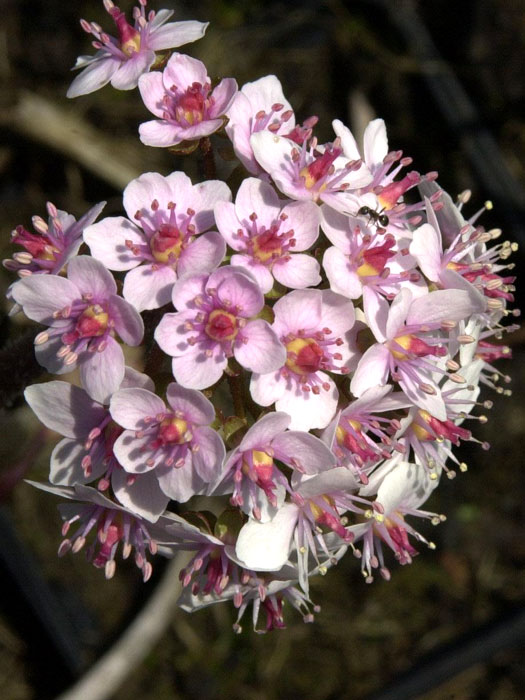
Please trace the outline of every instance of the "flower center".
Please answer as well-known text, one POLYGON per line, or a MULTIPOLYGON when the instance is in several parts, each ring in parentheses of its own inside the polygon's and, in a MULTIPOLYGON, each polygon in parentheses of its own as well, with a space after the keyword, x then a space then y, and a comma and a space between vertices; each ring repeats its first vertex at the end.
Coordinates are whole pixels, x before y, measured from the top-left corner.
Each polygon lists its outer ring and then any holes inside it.
POLYGON ((180 256, 182 245, 182 236, 177 227, 166 224, 162 224, 150 240, 150 246, 152 254, 157 261, 163 263, 169 263, 174 261, 180 256))
MULTIPOLYGON (((264 451, 252 450, 251 453, 251 459, 253 466, 258 478, 261 482, 266 482, 270 480, 272 476, 274 463, 273 462, 273 458, 264 451)), ((247 476, 249 476, 251 470, 249 464, 244 457, 242 468, 243 473, 247 476)))
POLYGON ((205 118, 205 114, 208 107, 207 95, 209 90, 209 85, 202 86, 201 84, 196 82, 183 93, 179 96, 175 96, 176 103, 175 110, 175 114, 177 121, 186 126, 190 126, 201 123, 205 118))
POLYGON ((253 242, 253 253, 262 263, 274 257, 279 257, 282 252, 282 238, 273 230, 271 229, 256 236, 253 242))
POLYGON ((120 47, 124 54, 129 57, 140 51, 140 35, 139 31, 130 25, 127 21, 124 13, 118 7, 114 7, 109 11, 114 20, 118 30, 120 41, 120 47))
POLYGON ((158 433, 158 439, 163 445, 170 443, 181 444, 187 442, 191 439, 191 435, 188 434, 188 425, 186 421, 182 419, 174 417, 170 417, 160 421, 158 433))
POLYGON ((410 358, 410 356, 423 357, 430 355, 434 355, 439 357, 446 355, 447 351, 444 347, 433 347, 414 335, 408 334, 395 337, 393 341, 388 344, 388 348, 395 359, 402 361, 410 358), (406 350, 406 353, 401 351, 400 347, 406 350))
POLYGON ((83 338, 88 337, 97 337, 103 335, 107 330, 109 318, 108 314, 98 303, 87 307, 78 318, 75 329, 79 337, 83 338))
POLYGON ((391 249, 394 244, 394 240, 389 238, 382 245, 374 247, 364 251, 362 255, 363 263, 357 268, 357 273, 360 277, 375 276, 380 275, 383 271, 388 260, 396 254, 391 249))
POLYGON ((320 368, 321 362, 323 358, 323 350, 314 339, 310 338, 305 339, 297 338, 286 344, 288 354, 286 362, 287 367, 299 375, 304 375, 317 372, 320 368))
POLYGON ((319 189, 320 192, 326 188, 326 184, 322 182, 318 188, 318 182, 322 180, 333 171, 333 163, 337 157, 342 153, 341 149, 327 147, 324 153, 319 155, 308 165, 302 168, 299 172, 300 177, 303 179, 304 185, 307 189, 319 189))
POLYGON ((232 340, 235 338, 238 332, 236 317, 232 314, 221 309, 214 309, 209 315, 205 330, 208 336, 217 341, 232 340))

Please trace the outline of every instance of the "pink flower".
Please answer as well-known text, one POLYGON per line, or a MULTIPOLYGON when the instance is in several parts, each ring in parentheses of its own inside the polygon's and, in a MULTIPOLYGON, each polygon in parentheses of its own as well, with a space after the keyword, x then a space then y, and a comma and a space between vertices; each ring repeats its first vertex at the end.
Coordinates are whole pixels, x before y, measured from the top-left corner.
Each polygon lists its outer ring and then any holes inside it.
POLYGON ((274 307, 275 319, 273 328, 286 349, 286 357, 277 371, 265 374, 259 373, 253 375, 250 386, 252 397, 260 406, 268 406, 275 402, 276 410, 288 413, 292 417, 290 428, 302 430, 326 427, 335 414, 339 394, 333 380, 327 375, 327 371, 342 374, 348 373, 353 360, 354 352, 350 346, 349 331, 354 323, 354 309, 351 301, 329 290, 309 290, 293 291, 277 301, 274 307))
POLYGON ((324 204, 321 208, 322 217, 321 222, 322 228, 327 237, 334 245, 326 250, 323 259, 323 264, 332 290, 351 299, 357 299, 362 296, 365 315, 370 318, 370 308, 374 308, 379 303, 376 297, 380 295, 392 300, 400 288, 408 287, 415 297, 428 293, 427 286, 421 275, 415 268, 416 264, 414 258, 408 254, 409 238, 396 240, 394 234, 382 232, 371 225, 363 225, 363 219, 341 214, 324 204))
POLYGON ((318 146, 317 140, 313 138, 299 145, 291 139, 273 134, 269 131, 264 130, 253 134, 250 141, 256 160, 272 178, 279 190, 291 198, 297 200, 312 200, 316 202, 322 201, 340 211, 347 211, 359 208, 358 191, 370 183, 372 176, 360 160, 349 160, 343 156, 339 141, 318 146))
POLYGON ((148 580, 152 573, 152 565, 147 559, 148 554, 157 554, 158 544, 169 539, 165 527, 173 522, 171 514, 163 515, 155 525, 145 521, 124 507, 112 501, 92 487, 80 485, 72 487, 48 485, 27 480, 32 486, 75 502, 59 505, 59 510, 64 521, 62 532, 64 539, 59 547, 58 555, 63 556, 68 552, 78 553, 90 541, 86 553, 88 559, 97 568, 103 568, 106 579, 112 578, 116 569, 116 555, 120 545, 123 559, 127 559, 134 549, 135 565, 142 571, 144 581, 148 580), (73 524, 76 528, 74 535, 68 535, 73 524))
POLYGON ((331 449, 337 457, 339 465, 348 467, 363 484, 368 484, 368 475, 382 459, 389 459, 397 444, 393 437, 400 428, 399 420, 377 414, 413 406, 402 392, 391 393, 392 386, 372 386, 360 398, 353 401, 339 413, 323 433, 322 439, 331 449))
MULTIPOLYGON (((50 463, 50 480, 53 485, 70 486, 89 483, 98 479, 97 488, 99 492, 108 492, 109 486, 119 503, 137 515, 151 522, 156 522, 166 507, 167 500, 160 488, 154 474, 131 475, 124 471, 115 456, 113 449, 115 441, 123 429, 113 423, 108 408, 90 398, 83 389, 62 381, 53 381, 27 387, 24 394, 27 402, 44 425, 64 436, 52 452, 50 463)), ((120 388, 133 387, 153 388, 153 382, 145 375, 126 366, 125 376, 120 388)))
POLYGON ((160 147, 170 147, 185 141, 195 141, 213 133, 223 126, 226 112, 237 90, 237 84, 234 79, 225 78, 212 90, 205 66, 201 61, 182 54, 174 53, 169 60, 163 72, 153 71, 140 77, 139 82, 139 89, 145 105, 158 119, 140 124, 139 131, 141 141, 146 145, 160 147))
POLYGON ((390 580, 390 571, 385 565, 382 543, 391 548, 400 564, 409 564, 418 553, 409 541, 409 535, 433 549, 435 545, 427 540, 405 520, 405 516, 410 515, 429 519, 436 525, 441 519, 434 513, 424 511, 419 508, 428 498, 439 482, 431 479, 425 467, 407 462, 398 462, 394 468, 385 476, 379 488, 372 508, 366 514, 368 522, 348 527, 355 536, 355 540, 364 539, 361 560, 361 569, 367 583, 373 582, 373 570, 377 568, 384 579, 390 580))
POLYGON ((207 181, 194 186, 183 172, 175 172, 165 177, 156 173, 146 173, 129 183, 124 191, 123 202, 128 217, 109 217, 89 227, 84 231, 84 239, 89 246, 92 254, 111 270, 128 272, 124 280, 123 295, 138 311, 157 308, 169 303, 174 282, 182 275, 210 272, 221 263, 226 250, 224 239, 216 232, 201 233, 214 226, 213 209, 216 202, 231 199, 230 189, 220 181, 207 181))
POLYGON ((215 420, 215 408, 200 392, 171 383, 167 389, 168 409, 161 399, 149 390, 141 388, 122 389, 115 393, 111 399, 110 410, 113 419, 125 429, 113 446, 117 458, 126 471, 132 474, 143 474, 154 470, 161 489, 166 496, 165 506, 170 498, 185 503, 192 495, 205 493, 210 483, 215 480, 220 470, 225 453, 224 445, 217 432, 208 426, 215 420))
POLYGON ((34 216, 32 220, 36 233, 29 232, 20 224, 12 233, 11 243, 25 247, 25 252, 18 252, 13 255, 13 259, 4 260, 3 264, 6 269, 17 272, 20 278, 32 274, 58 274, 72 257, 76 255, 82 243, 82 234, 84 229, 94 222, 107 202, 101 202, 93 207, 77 221, 71 214, 57 209, 52 203, 48 201, 47 210, 49 215, 48 224, 40 216, 34 216))
POLYGON ((317 117, 310 117, 302 127, 296 127, 294 113, 290 104, 284 95, 281 84, 277 77, 273 75, 267 75, 253 82, 246 83, 235 96, 226 114, 229 120, 225 128, 226 132, 232 141, 235 153, 249 172, 255 175, 260 175, 264 172, 255 158, 250 142, 251 134, 264 130, 291 138, 298 143, 311 136, 311 129, 317 122, 317 117))
POLYGON ((310 557, 320 566, 319 557, 329 559, 333 550, 351 542, 355 537, 347 528, 341 516, 349 509, 361 513, 362 509, 354 506, 352 493, 357 491, 358 485, 351 472, 344 468, 334 468, 315 476, 298 479, 291 496, 292 502, 283 504, 269 521, 263 522, 250 518, 240 531, 236 546, 236 555, 246 568, 258 571, 279 571, 287 562, 296 549, 299 583, 307 595, 310 557), (324 535, 322 527, 328 530, 328 536, 324 535))
POLYGON ((50 327, 35 337, 35 351, 38 362, 50 372, 60 374, 71 371, 79 364, 82 383, 91 398, 101 403, 106 402, 111 394, 119 387, 124 377, 124 356, 121 348, 112 335, 115 330, 127 345, 138 346, 142 340, 144 326, 139 313, 126 301, 116 294, 117 286, 112 276, 100 262, 88 256, 78 256, 68 263, 68 278, 54 275, 32 275, 17 282, 12 288, 13 299, 21 306, 28 317, 50 327))
POLYGON ((220 379, 227 365, 229 357, 234 356, 240 365, 252 372, 269 372, 284 364, 285 350, 275 333, 266 321, 254 318, 263 308, 264 298, 254 278, 241 268, 227 266, 218 269, 210 275, 189 276, 178 281, 173 288, 173 304, 180 312, 165 314, 155 332, 155 338, 162 350, 173 357, 172 365, 174 377, 181 386, 196 389, 205 389, 220 379))
POLYGON ((299 254, 312 246, 318 237, 319 217, 318 207, 312 202, 294 202, 283 206, 271 186, 255 178, 248 178, 242 182, 237 194, 235 205, 227 201, 219 202, 215 207, 215 216, 218 229, 232 249, 239 252, 231 257, 232 264, 248 269, 256 279, 263 293, 268 293, 273 288, 274 278, 283 285, 292 289, 313 286, 320 284, 319 265, 312 255, 299 254))
POLYGON ((447 345, 449 341, 448 332, 460 321, 484 310, 484 299, 474 290, 439 290, 415 299, 408 289, 402 289, 396 296, 391 306, 381 297, 375 311, 375 317, 370 326, 378 342, 370 346, 360 360, 350 385, 352 393, 359 397, 372 386, 385 385, 391 373, 407 397, 417 406, 426 410, 441 421, 447 417, 440 390, 433 377, 434 373, 446 374, 444 370, 431 358, 445 358, 448 354, 447 345))
POLYGON ((275 464, 276 459, 298 473, 315 474, 335 467, 335 457, 322 441, 306 432, 286 430, 291 422, 291 417, 284 413, 274 412, 261 417, 248 431, 239 445, 227 456, 220 479, 220 485, 214 492, 227 493, 232 491, 231 504, 239 506, 249 515, 262 522, 269 520, 276 508, 281 506, 289 489, 287 479, 275 464))
POLYGON ((150 69, 156 58, 155 52, 178 47, 196 40, 202 37, 208 25, 195 21, 186 21, 165 24, 174 12, 170 10, 150 11, 146 17, 145 7, 148 0, 139 0, 139 6, 133 9, 134 27, 128 23, 123 12, 109 0, 104 0, 104 7, 115 22, 119 35, 117 39, 106 34, 97 23, 81 20, 81 27, 96 38, 92 45, 98 50, 94 56, 80 56, 74 69, 83 69, 70 86, 66 96, 72 98, 93 92, 110 82, 115 89, 128 90, 136 87, 139 77, 150 69))

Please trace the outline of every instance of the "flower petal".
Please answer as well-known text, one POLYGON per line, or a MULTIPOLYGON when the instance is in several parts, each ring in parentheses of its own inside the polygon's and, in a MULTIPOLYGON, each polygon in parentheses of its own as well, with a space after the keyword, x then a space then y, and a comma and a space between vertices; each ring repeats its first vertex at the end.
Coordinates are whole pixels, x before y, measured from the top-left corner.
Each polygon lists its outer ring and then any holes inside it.
POLYGON ((248 323, 242 330, 242 342, 236 341, 233 349, 236 360, 244 367, 250 371, 260 374, 264 374, 275 371, 283 366, 286 360, 286 350, 269 324, 260 318, 248 323))

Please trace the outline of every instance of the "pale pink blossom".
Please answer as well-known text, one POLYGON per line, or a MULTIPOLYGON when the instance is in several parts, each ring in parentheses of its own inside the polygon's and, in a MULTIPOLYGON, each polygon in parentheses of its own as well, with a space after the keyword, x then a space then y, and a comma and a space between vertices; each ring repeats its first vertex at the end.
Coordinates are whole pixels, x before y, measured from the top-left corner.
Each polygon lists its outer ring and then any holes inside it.
POLYGON ((368 389, 373 386, 386 384, 390 375, 396 380, 407 397, 418 407, 426 410, 441 421, 447 417, 441 392, 434 378, 435 373, 446 373, 436 361, 440 358, 445 358, 448 354, 449 331, 460 321, 484 310, 484 301, 475 290, 439 290, 414 299, 409 289, 402 289, 396 296, 391 306, 380 296, 374 320, 370 325, 378 342, 371 345, 361 358, 352 379, 350 387, 353 394, 359 397, 368 389))
POLYGON ((100 260, 111 270, 127 272, 124 280, 123 295, 139 311, 157 308, 169 303, 174 282, 181 276, 212 271, 223 259, 226 249, 224 241, 217 231, 208 231, 214 224, 213 207, 219 201, 232 199, 230 191, 225 183, 215 180, 192 185, 191 180, 183 172, 174 172, 165 177, 157 173, 146 173, 129 183, 124 191, 123 202, 128 217, 109 217, 87 228, 84 233, 84 239, 89 246, 94 257, 100 260))
POLYGON ((82 242, 82 236, 84 229, 94 222, 107 202, 101 202, 90 209, 77 221, 74 216, 56 208, 52 203, 47 202, 48 220, 47 224, 40 216, 33 216, 32 221, 36 233, 29 232, 21 225, 16 227, 11 236, 11 242, 16 245, 21 245, 25 251, 15 253, 12 259, 3 260, 4 267, 11 271, 16 271, 20 278, 32 274, 58 274, 65 266, 69 260, 77 254, 82 242))
POLYGON ((239 159, 250 173, 260 176, 264 171, 255 158, 250 141, 251 134, 264 130, 286 136, 300 143, 311 136, 311 129, 318 122, 316 117, 309 118, 302 127, 296 126, 294 113, 290 104, 284 95, 280 81, 275 75, 267 75, 255 81, 246 83, 235 96, 226 114, 229 120, 225 128, 226 132, 232 141, 234 150, 239 159))
POLYGON ((293 289, 315 286, 321 282, 319 264, 311 254, 301 253, 313 245, 317 239, 319 226, 319 208, 312 202, 294 202, 283 205, 270 185, 255 178, 248 178, 242 182, 234 204, 228 201, 219 202, 215 207, 215 216, 217 227, 228 244, 237 253, 231 256, 231 263, 249 270, 256 279, 263 293, 268 293, 272 288, 275 280, 285 286, 293 289))
POLYGON ((125 366, 122 348, 113 336, 116 332, 127 345, 138 346, 142 340, 144 328, 142 319, 134 307, 117 294, 117 286, 113 277, 101 262, 88 256, 77 256, 68 263, 67 278, 56 275, 32 275, 18 281, 12 288, 12 298, 21 306, 28 317, 49 327, 35 337, 35 350, 37 361, 51 373, 60 374, 71 372, 78 364, 82 383, 91 398, 101 403, 106 402, 111 394, 119 387, 124 377, 125 366))
POLYGON ((290 425, 292 429, 306 430, 326 427, 335 415, 339 393, 334 382, 326 372, 334 372, 338 374, 347 374, 353 366, 355 351, 350 345, 350 333, 355 317, 352 302, 330 290, 294 290, 277 301, 274 307, 275 319, 273 328, 286 349, 286 357, 277 371, 270 373, 257 373, 252 376, 250 390, 253 398, 260 406, 268 406, 275 402, 276 410, 288 413, 293 418, 290 425))
POLYGON ((214 493, 232 493, 231 503, 261 522, 268 521, 277 508, 281 506, 289 488, 287 479, 277 466, 275 460, 287 466, 298 473, 315 474, 335 467, 335 457, 320 439, 305 432, 287 430, 292 418, 285 413, 272 412, 259 419, 248 431, 238 446, 228 454, 222 470, 219 487, 214 489, 214 493))
POLYGON ((437 514, 419 509, 421 505, 425 502, 438 484, 438 480, 431 478, 425 467, 400 460, 384 478, 378 489, 373 506, 366 514, 368 522, 351 526, 347 529, 356 536, 354 542, 362 539, 361 569, 366 582, 372 583, 374 570, 378 570, 384 579, 389 580, 391 575, 383 556, 383 544, 390 548, 401 565, 409 564, 418 553, 409 540, 409 536, 433 549, 435 545, 413 528, 405 519, 406 515, 430 519, 435 525, 441 521, 437 514))
POLYGON ((170 383, 166 395, 169 407, 155 393, 143 388, 130 388, 117 391, 111 398, 110 411, 113 418, 124 430, 115 442, 114 449, 116 457, 125 470, 132 474, 142 474, 154 471, 161 489, 166 497, 164 507, 170 498, 185 503, 192 495, 205 493, 220 472, 225 453, 224 445, 218 433, 209 426, 215 420, 215 408, 200 392, 170 383))
POLYGON ((208 25, 197 21, 185 21, 165 24, 173 14, 172 10, 151 11, 146 15, 145 7, 148 0, 139 0, 139 6, 133 9, 134 26, 129 24, 124 13, 109 0, 104 0, 104 7, 115 22, 118 33, 118 39, 105 33, 98 24, 81 19, 81 27, 95 38, 93 45, 98 51, 94 56, 80 56, 74 68, 83 70, 75 79, 66 94, 71 98, 97 91, 109 82, 115 89, 130 90, 137 86, 139 77, 150 69, 156 59, 156 52, 174 48, 190 43, 202 37, 208 25))
POLYGON ((209 387, 220 379, 228 363, 228 358, 234 356, 238 363, 251 372, 271 372, 284 363, 286 352, 275 332, 266 321, 254 318, 264 307, 264 298, 254 278, 241 267, 227 266, 218 269, 209 275, 196 275, 185 277, 176 283, 173 290, 173 303, 178 312, 165 314, 155 332, 155 338, 162 350, 173 357, 172 366, 174 376, 177 382, 186 388, 201 389, 209 387))
POLYGON ((186 141, 196 141, 219 130, 225 122, 225 113, 229 107, 237 90, 237 82, 231 78, 224 78, 213 90, 205 66, 201 61, 182 54, 174 53, 169 60, 163 72, 153 71, 141 76, 139 80, 139 89, 145 106, 158 118, 140 125, 139 130, 140 139, 146 145, 158 147, 170 147, 186 141))
POLYGON ((350 160, 344 157, 338 141, 318 146, 317 140, 313 138, 298 144, 292 139, 263 130, 253 134, 249 140, 257 161, 272 178, 278 189, 289 197, 296 200, 312 200, 316 202, 322 201, 340 211, 350 211, 359 207, 358 193, 371 182, 371 176, 368 170, 360 160, 350 160))

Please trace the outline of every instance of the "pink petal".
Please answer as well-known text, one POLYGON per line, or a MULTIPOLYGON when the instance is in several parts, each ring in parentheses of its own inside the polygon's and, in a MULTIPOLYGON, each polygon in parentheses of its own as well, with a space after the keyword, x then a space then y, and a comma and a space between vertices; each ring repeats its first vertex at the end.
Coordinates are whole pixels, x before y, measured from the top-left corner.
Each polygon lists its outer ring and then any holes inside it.
POLYGON ((439 280, 442 264, 442 250, 441 237, 438 231, 428 224, 424 224, 413 232, 413 237, 410 246, 410 254, 416 258, 419 266, 424 275, 430 280, 436 282, 439 280))
POLYGON ((129 219, 134 220, 137 212, 141 213, 147 220, 152 222, 152 214, 151 205, 156 199, 160 210, 166 210, 170 202, 182 203, 184 210, 190 205, 185 203, 190 196, 192 187, 191 180, 184 173, 178 172, 166 177, 156 172, 146 172, 130 182, 124 190, 123 197, 123 204, 129 219))
POLYGON ((234 345, 234 356, 241 365, 250 371, 260 374, 265 374, 275 371, 283 366, 286 360, 286 350, 268 323, 260 318, 249 322, 242 330, 240 334, 244 338, 242 342, 236 341, 234 345))
POLYGON ((407 315, 413 299, 411 292, 407 289, 401 289, 392 302, 388 316, 386 327, 386 337, 390 339, 395 337, 403 328, 405 320, 408 321, 407 315))
POLYGON ((87 294, 92 296, 95 302, 105 300, 112 295, 116 294, 117 286, 112 274, 106 269, 103 263, 89 256, 78 256, 69 262, 67 274, 68 278, 78 289, 81 295, 87 294))
POLYGON ((138 387, 134 388, 121 389, 114 393, 110 402, 110 412, 113 419, 122 427, 126 429, 135 431, 144 429, 146 425, 144 418, 153 417, 166 412, 166 407, 163 401, 151 391, 138 387))
POLYGON ((332 469, 336 466, 336 458, 329 448, 318 438, 305 432, 291 430, 276 436, 272 444, 274 450, 288 457, 286 461, 287 465, 293 458, 292 468, 296 463, 301 471, 307 474, 317 474, 320 472, 332 469))
POLYGON ((275 406, 277 411, 284 411, 290 415, 292 419, 290 425, 291 430, 307 430, 326 427, 335 415, 339 395, 336 386, 330 377, 322 372, 318 372, 317 376, 321 381, 329 386, 328 392, 322 388, 319 394, 303 391, 297 382, 293 383, 292 389, 284 392, 281 398, 277 400, 275 406))
POLYGON ((209 232, 198 237, 181 253, 177 267, 177 271, 180 276, 202 273, 211 273, 222 261, 226 253, 226 243, 219 233, 215 232, 209 232))
POLYGON ((107 268, 117 271, 129 270, 141 263, 141 257, 135 255, 125 244, 128 239, 135 245, 142 245, 148 241, 142 232, 132 223, 124 217, 109 217, 84 229, 84 240, 90 248, 92 256, 102 262, 107 268))
POLYGON ((217 228, 230 247, 236 250, 240 251, 245 249, 245 245, 240 238, 236 235, 239 228, 243 228, 236 214, 235 205, 231 202, 227 201, 217 202, 214 208, 214 214, 217 228))
POLYGON ((365 129, 363 140, 363 153, 365 162, 369 167, 378 166, 382 164, 385 157, 388 153, 388 142, 385 124, 382 119, 375 119, 370 122, 365 129))
POLYGON ((265 415, 257 420, 253 426, 248 431, 242 440, 239 446, 239 451, 246 451, 254 449, 264 450, 276 437, 287 429, 290 423, 290 416, 282 412, 273 412, 265 415))
POLYGON ((173 410, 182 412, 184 419, 198 426, 207 426, 215 420, 215 409, 212 403, 201 393, 195 390, 185 388, 174 383, 169 383, 167 390, 167 401, 173 410))
POLYGON ((190 336, 195 333, 192 329, 186 327, 186 323, 194 321, 195 317, 195 311, 191 310, 185 310, 181 312, 164 314, 154 333, 154 337, 160 348, 167 354, 176 357, 184 354, 189 351, 191 347, 187 341, 190 336))
POLYGON ((213 118, 224 114, 229 107, 238 89, 236 80, 232 78, 224 78, 213 91, 211 95, 215 102, 210 109, 209 116, 213 118))
POLYGON ((74 79, 67 92, 67 98, 73 98, 91 93, 105 86, 110 80, 112 76, 118 69, 121 64, 121 60, 117 58, 107 57, 106 56, 92 62, 74 79))
POLYGON ((354 307, 351 301, 341 295, 337 294, 330 290, 322 290, 321 319, 324 328, 330 329, 332 336, 341 337, 354 325, 355 317, 354 307))
POLYGON ((339 120, 337 119, 332 121, 332 126, 336 135, 341 139, 341 143, 344 154, 349 160, 357 160, 361 158, 361 155, 354 136, 348 127, 339 120))
POLYGON ((102 404, 108 403, 111 396, 119 387, 124 377, 124 359, 121 346, 109 335, 106 340, 107 344, 104 352, 83 353, 79 359, 81 381, 88 394, 95 400, 102 404))
POLYGON ((240 186, 236 197, 235 206, 235 210, 238 218, 242 225, 251 227, 251 221, 249 217, 254 213, 257 215, 257 222, 263 224, 268 228, 278 216, 281 210, 279 199, 273 187, 257 178, 248 178, 243 180, 240 186))
POLYGON ((257 374, 253 374, 250 383, 250 392, 252 397, 255 402, 262 406, 269 406, 281 397, 286 390, 288 384, 287 380, 282 377, 280 372, 265 374, 261 375, 257 374))
POLYGON ((220 473, 225 454, 225 448, 222 440, 215 430, 207 426, 194 429, 193 434, 193 440, 199 449, 193 453, 193 467, 206 484, 214 482, 220 473))
POLYGON ((384 345, 378 344, 374 344, 364 353, 358 365, 351 382, 350 389, 353 395, 359 397, 368 389, 374 386, 386 384, 389 374, 389 360, 390 352, 384 345))
POLYGON ((312 255, 299 253, 291 255, 289 259, 280 259, 275 262, 272 268, 273 275, 277 281, 283 285, 292 289, 301 289, 312 286, 315 286, 321 282, 320 271, 320 265, 312 255))
POLYGON ((196 203, 191 206, 196 212, 193 222, 197 233, 205 231, 214 225, 214 207, 219 202, 229 202, 232 196, 229 187, 223 182, 219 180, 210 180, 198 184, 193 187, 192 197, 196 197, 196 203))
POLYGON ((359 277, 355 272, 351 270, 347 256, 337 247, 330 247, 325 252, 323 259, 323 267, 327 275, 332 290, 351 299, 357 299, 363 294, 363 286, 359 277))
POLYGON ((174 283, 177 278, 175 271, 168 265, 145 264, 135 268, 127 274, 124 281, 123 292, 124 297, 138 312, 162 307, 170 302, 174 283))
POLYGON ((321 227, 323 231, 332 244, 347 256, 351 251, 350 240, 352 236, 354 228, 360 224, 359 220, 343 214, 324 204, 321 207, 321 227))
POLYGON ((459 321, 464 319, 475 313, 482 313, 486 307, 486 300, 473 286, 471 290, 450 289, 434 291, 413 301, 407 314, 407 323, 413 323, 420 324, 440 322, 444 320, 459 321))
POLYGON ((62 309, 80 298, 80 294, 76 286, 70 280, 54 275, 33 275, 15 282, 10 289, 11 295, 15 302, 21 305, 27 317, 48 326, 55 325, 63 325, 65 322, 57 323, 57 319, 53 318, 53 313, 62 309))
POLYGON ((208 281, 208 275, 203 274, 192 275, 187 278, 179 279, 174 286, 172 294, 172 300, 175 307, 180 310, 187 308, 196 308, 193 302, 196 296, 206 295, 205 288, 208 281))
POLYGON ((235 254, 231 256, 231 262, 232 266, 241 267, 254 277, 259 287, 263 294, 268 293, 272 288, 274 284, 274 278, 269 270, 263 264, 258 263, 256 259, 243 255, 235 254))
POLYGON ((372 288, 365 285, 363 288, 363 308, 367 322, 375 337, 380 342, 386 341, 386 329, 390 308, 386 299, 372 288))
POLYGON ((166 93, 162 77, 161 71, 152 71, 139 77, 138 84, 139 90, 143 101, 147 109, 157 117, 161 118, 165 110, 163 103, 163 99, 166 93))
MULTIPOLYGON (((174 48, 193 42, 203 37, 209 24, 196 21, 181 21, 167 24, 152 31, 149 38, 149 46, 156 51, 174 48)), ((157 19, 160 13, 157 13, 157 19)))
POLYGON ((275 320, 273 326, 279 336, 283 336, 290 332, 296 332, 300 330, 311 331, 317 331, 321 320, 321 313, 322 295, 319 290, 297 290, 288 294, 277 301, 274 306, 275 320))
POLYGON ((256 315, 262 308, 264 304, 264 297, 255 280, 248 275, 244 269, 223 267, 225 268, 220 268, 210 275, 207 288, 217 288, 217 296, 223 306, 230 308, 238 308, 237 314, 244 317, 250 317, 256 315))
POLYGON ((177 144, 184 140, 181 128, 169 122, 160 120, 153 120, 139 124, 139 135, 142 142, 146 145, 156 147, 169 147, 177 144))
POLYGON ((183 92, 195 82, 205 85, 209 81, 205 65, 201 61, 181 53, 173 53, 164 70, 163 77, 164 85, 169 89, 173 84, 183 92))
POLYGON ((216 383, 222 375, 227 364, 227 358, 219 347, 215 347, 212 357, 207 356, 200 348, 193 348, 180 357, 174 357, 172 364, 173 375, 178 383, 187 388, 198 389, 204 389, 209 387, 216 383))
POLYGON ((319 234, 320 214, 320 209, 318 205, 313 202, 306 201, 300 202, 293 202, 285 206, 281 213, 287 217, 282 226, 284 230, 293 229, 296 243, 292 251, 299 252, 306 250, 312 246, 317 239, 319 234))
POLYGON ((117 500, 125 507, 137 515, 153 523, 157 522, 160 516, 164 512, 169 501, 169 497, 164 494, 160 488, 157 476, 154 471, 138 475, 132 483, 128 483, 129 475, 125 470, 120 469, 112 471, 111 482, 112 489, 117 500))
POLYGON ((121 297, 114 295, 109 300, 108 305, 108 309, 116 331, 122 340, 127 344, 131 346, 137 346, 141 343, 144 332, 144 324, 142 318, 136 309, 127 301, 121 297))
POLYGON ((151 447, 152 437, 149 435, 137 438, 134 431, 126 430, 117 438, 113 448, 114 453, 119 463, 126 472, 133 474, 143 474, 154 470, 164 460, 164 455, 162 451, 152 452, 151 447), (147 462, 151 459, 151 463, 147 462))
POLYGON ((29 386, 25 390, 24 395, 27 402, 40 421, 48 428, 68 438, 85 439, 90 431, 102 421, 106 414, 106 409, 95 402, 80 388, 67 382, 57 381, 51 381, 46 383, 29 386))
POLYGON ((110 82, 115 89, 122 90, 131 90, 137 86, 139 77, 143 74, 147 72, 154 62, 156 57, 154 51, 141 49, 121 64, 121 65, 113 75, 110 82))
POLYGON ((192 452, 188 449, 185 462, 183 466, 178 468, 172 467, 160 466, 157 471, 160 486, 164 493, 178 502, 183 503, 190 499, 193 495, 205 493, 207 484, 200 477, 192 464, 192 452))

